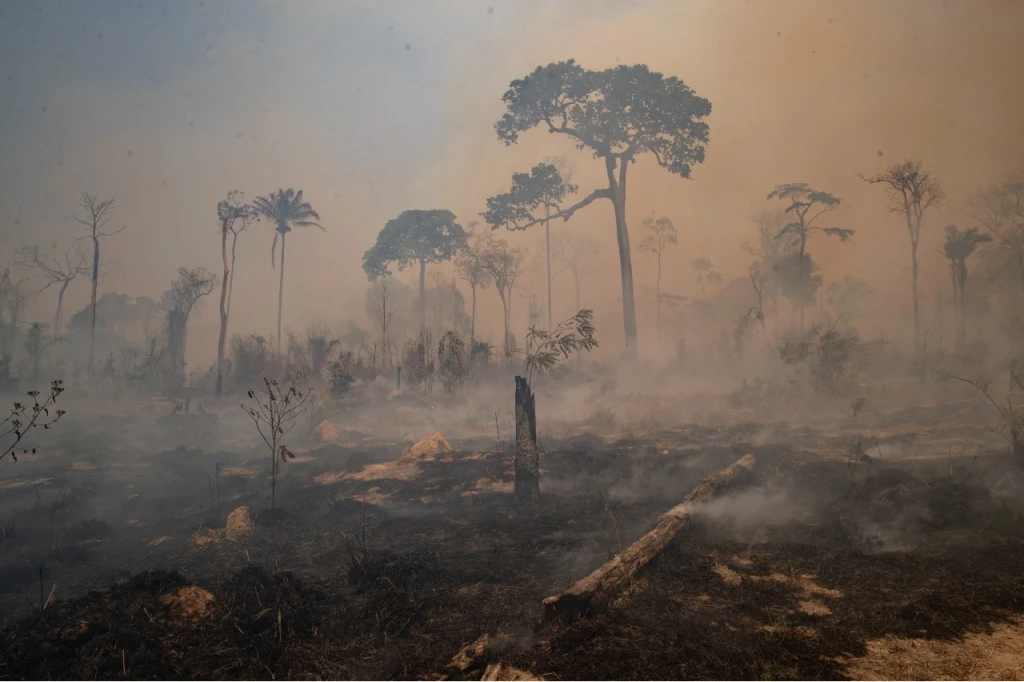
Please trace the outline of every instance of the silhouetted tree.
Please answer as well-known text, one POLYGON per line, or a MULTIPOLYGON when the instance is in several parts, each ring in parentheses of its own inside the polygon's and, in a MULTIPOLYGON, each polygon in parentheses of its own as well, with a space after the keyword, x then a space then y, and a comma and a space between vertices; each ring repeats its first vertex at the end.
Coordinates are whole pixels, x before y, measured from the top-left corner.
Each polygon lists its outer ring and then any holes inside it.
POLYGON ((944 253, 950 263, 951 276, 953 287, 953 294, 954 312, 957 331, 957 348, 962 348, 966 340, 965 290, 968 272, 967 265, 967 260, 975 251, 980 244, 991 242, 993 238, 991 234, 983 234, 975 226, 961 230, 957 225, 948 225, 945 229, 946 238, 944 245, 944 253))
POLYGON ((939 181, 928 171, 924 170, 920 161, 905 160, 901 162, 894 163, 874 176, 869 177, 859 176, 868 183, 887 185, 890 197, 890 211, 903 214, 911 245, 913 313, 914 317, 914 335, 915 353, 919 354, 921 350, 920 337, 919 293, 918 284, 919 275, 918 248, 924 213, 930 208, 942 201, 944 194, 939 181))
POLYGON ((723 281, 722 275, 715 269, 711 261, 706 257, 701 257, 691 262, 691 267, 697 274, 697 281, 701 291, 702 297, 706 298, 706 288, 709 286, 719 286, 723 281))
POLYGON ((318 223, 320 216, 309 203, 303 201, 303 191, 290 188, 278 190, 264 197, 257 197, 252 204, 257 214, 273 222, 275 229, 275 234, 272 246, 272 267, 275 266, 276 245, 279 239, 281 243, 281 262, 277 327, 277 353, 281 353, 284 273, 285 267, 285 242, 287 234, 295 227, 316 227, 324 231, 323 226, 318 223))
POLYGON ((76 221, 85 226, 87 233, 80 240, 91 240, 93 249, 90 337, 88 364, 88 372, 91 377, 94 373, 95 337, 96 321, 96 308, 100 262, 100 239, 116 235, 124 230, 125 226, 113 231, 105 230, 116 207, 113 198, 102 200, 88 193, 82 193, 81 208, 85 210, 83 216, 74 216, 76 221))
POLYGON ((806 244, 811 234, 816 231, 847 241, 853 236, 855 230, 838 227, 822 227, 814 223, 821 216, 837 209, 841 203, 840 199, 827 192, 812 189, 807 183, 790 183, 777 186, 768 196, 767 200, 778 199, 789 203, 784 210, 791 222, 785 225, 779 233, 780 238, 789 235, 793 235, 797 243, 795 268, 791 269, 790 275, 799 276, 803 295, 789 300, 798 302, 800 321, 800 334, 804 332, 804 310, 807 304, 806 295, 817 289, 810 280, 813 273, 813 268, 806 251, 806 244))
POLYGON ((673 223, 668 217, 663 216, 656 219, 649 217, 644 220, 641 226, 646 233, 640 244, 642 250, 655 254, 657 259, 656 290, 657 301, 656 314, 656 330, 659 340, 661 328, 661 291, 660 287, 661 275, 662 255, 667 246, 678 244, 677 231, 673 223))
POLYGON ((512 230, 523 229, 518 224, 536 224, 533 220, 535 211, 543 208, 543 218, 541 222, 545 228, 548 316, 548 326, 552 328, 551 249, 550 224, 552 213, 557 213, 566 197, 576 192, 578 188, 563 178, 558 168, 552 163, 537 164, 529 173, 517 173, 512 175, 512 186, 509 191, 487 199, 488 209, 483 215, 487 223, 496 229, 502 227, 512 230))
POLYGON ((363 268, 370 280, 392 274, 388 266, 395 263, 400 271, 415 263, 419 263, 419 320, 421 333, 426 330, 426 264, 450 261, 467 244, 467 233, 457 222, 454 214, 447 210, 407 210, 387 223, 378 236, 375 245, 363 255, 363 268))
POLYGON ((76 247, 64 254, 63 259, 46 254, 39 245, 21 247, 17 253, 16 260, 22 267, 34 271, 42 277, 46 284, 36 293, 41 294, 52 286, 59 285, 57 302, 53 328, 53 339, 59 338, 62 328, 63 298, 72 281, 79 276, 88 272, 85 262, 87 257, 80 248, 76 247))
POLYGON ((187 334, 187 324, 194 309, 201 299, 211 293, 216 286, 216 275, 202 267, 188 268, 179 266, 176 278, 165 295, 164 304, 168 310, 169 347, 176 365, 175 371, 183 371, 187 334))
POLYGON ((1015 265, 1022 289, 1024 289, 1024 174, 1017 174, 1008 176, 995 185, 983 191, 972 200, 972 216, 984 226, 1007 252, 1015 265))
POLYGON ((503 97, 507 110, 495 126, 498 137, 508 145, 517 143, 520 133, 542 125, 551 133, 567 136, 580 149, 588 149, 604 163, 609 186, 596 190, 578 202, 553 214, 530 219, 516 225, 519 230, 557 217, 567 220, 578 210, 599 199, 607 199, 613 204, 620 263, 624 328, 627 354, 635 357, 637 337, 634 289, 626 209, 627 168, 641 155, 649 152, 662 167, 681 177, 688 178, 693 164, 704 161, 704 145, 708 140, 708 127, 702 120, 711 113, 711 103, 697 95, 679 79, 654 72, 644 65, 620 66, 602 71, 586 71, 573 60, 541 66, 523 79, 513 81, 503 97))
POLYGON ((490 275, 503 305, 503 355, 507 360, 510 356, 512 349, 510 330, 512 295, 518 277, 522 270, 526 255, 526 250, 519 247, 511 247, 506 240, 491 237, 486 242, 483 253, 484 257, 484 265, 490 275))
POLYGON ((475 232, 476 222, 470 222, 466 247, 456 255, 454 262, 460 277, 470 285, 472 297, 470 327, 470 349, 474 347, 475 339, 477 290, 487 286, 491 281, 491 277, 484 261, 486 241, 483 236, 475 232))
POLYGON ((218 202, 217 213, 221 231, 223 273, 221 285, 220 310, 220 328, 217 353, 217 373, 215 395, 219 398, 223 392, 223 369, 235 265, 237 238, 258 215, 253 207, 244 202, 244 193, 233 189, 225 199, 218 202), (228 253, 228 234, 232 234, 230 260, 228 253))

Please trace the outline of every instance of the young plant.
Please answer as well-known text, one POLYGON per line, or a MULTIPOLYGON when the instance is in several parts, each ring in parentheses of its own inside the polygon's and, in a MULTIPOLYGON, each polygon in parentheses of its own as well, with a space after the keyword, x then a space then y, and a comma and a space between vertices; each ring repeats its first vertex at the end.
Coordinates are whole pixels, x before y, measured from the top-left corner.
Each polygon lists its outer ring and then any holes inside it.
MULTIPOLYGON (((6 445, 0 445, 3 449, 0 460, 10 455, 17 462, 18 446, 31 429, 41 427, 48 429, 59 421, 66 412, 56 408, 51 417, 51 408, 54 408, 57 398, 65 389, 61 380, 53 380, 51 384, 49 394, 42 402, 39 401, 40 393, 37 389, 26 394, 33 400, 32 405, 15 401, 10 414, 0 422, 0 444, 7 443, 6 445)), ((35 453, 35 448, 21 450, 22 454, 35 453)))
POLYGON ((572 317, 558 324, 553 331, 540 330, 530 326, 527 336, 527 345, 524 371, 528 385, 532 380, 534 371, 541 373, 549 372, 556 368, 560 360, 568 358, 573 352, 589 351, 599 345, 594 336, 596 330, 593 324, 593 310, 582 309, 572 317))
POLYGON ((998 398, 992 381, 983 379, 971 380, 952 375, 951 377, 974 386, 999 412, 1002 422, 992 430, 1004 438, 1011 446, 1014 456, 1024 459, 1024 370, 1019 369, 1017 361, 1013 360, 1008 367, 1008 382, 1006 394, 1002 399, 998 398))
POLYGON ((568 358, 573 352, 588 351, 597 347, 592 310, 584 309, 571 318, 558 324, 553 331, 540 330, 531 326, 527 335, 526 363, 524 371, 525 377, 515 376, 515 409, 516 439, 514 462, 515 478, 514 495, 517 502, 529 506, 536 505, 540 501, 539 480, 539 450, 537 444, 535 397, 530 387, 534 371, 542 373, 551 371, 558 365, 559 360, 568 358))
POLYGON ((282 387, 277 380, 263 377, 267 395, 258 395, 251 387, 248 392, 250 403, 241 405, 253 421, 261 437, 271 452, 271 510, 275 510, 276 500, 276 488, 281 462, 296 458, 294 454, 282 442, 286 434, 294 427, 296 419, 303 411, 312 389, 302 391, 299 387, 299 379, 291 375, 287 380, 287 387, 282 387))

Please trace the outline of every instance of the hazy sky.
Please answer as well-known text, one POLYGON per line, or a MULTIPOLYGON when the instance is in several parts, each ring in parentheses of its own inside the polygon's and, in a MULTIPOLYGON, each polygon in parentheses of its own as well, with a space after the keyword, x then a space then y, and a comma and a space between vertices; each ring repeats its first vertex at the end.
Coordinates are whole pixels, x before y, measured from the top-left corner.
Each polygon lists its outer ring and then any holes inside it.
MULTIPOLYGON (((0 10, 0 256, 29 241, 65 248, 80 228, 71 218, 81 191, 116 196, 120 207, 112 223, 128 229, 105 244, 104 257, 115 266, 100 290, 159 297, 180 265, 220 266, 215 203, 233 188, 254 196, 284 187, 302 188, 328 230, 305 230, 289 238, 285 325, 297 327, 314 319, 361 315, 366 282, 359 260, 385 222, 407 208, 451 208, 465 224, 484 208, 486 197, 504 189, 512 171, 526 170, 546 155, 565 154, 575 161, 582 192, 600 183, 601 166, 563 140, 536 131, 507 149, 492 132, 509 82, 550 61, 574 58, 590 69, 637 62, 681 79, 712 102, 707 160, 685 181, 644 160, 637 164, 630 181, 629 220, 634 229, 647 214, 669 215, 680 229, 680 247, 667 258, 663 289, 692 295, 696 289, 689 261, 707 254, 728 277, 743 275, 750 259, 737 246, 749 233, 749 218, 775 184, 802 180, 841 196, 848 204, 833 222, 859 230, 852 245, 818 239, 810 248, 830 281, 850 272, 872 280, 900 312, 907 309, 908 240, 898 217, 887 213, 884 193, 855 177, 903 157, 920 158, 944 180, 953 202, 930 218, 923 241, 924 278, 945 285, 946 272, 939 253, 942 225, 960 220, 955 205, 1004 173, 1024 167, 1024 1, 745 1, 480 0, 325 2, 234 0, 169 0, 165 2, 4 0, 0 10)), ((271 333, 275 325, 277 271, 270 269, 271 228, 259 223, 240 243, 233 330, 271 333)), ((595 270, 588 293, 612 345, 621 344, 617 262, 608 257, 605 276, 595 270)), ((217 330, 213 298, 190 332, 190 357, 210 360, 217 330)), ((588 229, 614 253, 611 207, 601 202, 576 215, 571 224, 588 229)), ((645 255, 635 251, 638 290, 654 282, 645 255)), ((84 279, 68 297, 72 312, 88 300, 84 279)), ((33 317, 49 319, 53 307, 48 293, 37 302, 33 317)), ((539 233, 510 237, 534 247, 539 233)), ((492 291, 480 300, 497 304, 492 291)))

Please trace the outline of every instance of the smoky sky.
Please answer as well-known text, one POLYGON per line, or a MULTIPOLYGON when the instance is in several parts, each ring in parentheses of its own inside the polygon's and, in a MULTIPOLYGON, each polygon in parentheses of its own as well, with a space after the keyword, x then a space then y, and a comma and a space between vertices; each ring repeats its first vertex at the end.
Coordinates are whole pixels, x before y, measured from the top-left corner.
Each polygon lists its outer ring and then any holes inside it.
MULTIPOLYGON (((358 260, 387 220, 410 208, 449 208, 465 223, 477 219, 487 197, 506 188, 510 176, 551 155, 566 155, 576 166, 576 180, 584 194, 601 184, 602 167, 590 155, 543 131, 530 132, 511 148, 493 134, 509 82, 548 62, 572 58, 591 69, 638 63, 681 79, 712 103, 707 160, 685 181, 642 158, 631 172, 627 212, 636 245, 640 220, 649 215, 669 215, 680 230, 679 246, 666 254, 663 290, 691 295, 697 291, 689 261, 707 255, 729 279, 743 276, 750 259, 738 246, 750 233, 750 216, 778 183, 803 181, 844 198, 832 223, 858 230, 850 245, 816 237, 809 249, 822 265, 826 283, 851 273, 873 282, 895 320, 909 310, 909 244, 898 216, 887 211, 885 193, 855 177, 902 158, 920 159, 943 180, 951 201, 927 219, 922 245, 923 281, 937 285, 947 277, 941 255, 941 228, 951 222, 967 224, 962 203, 986 184, 1024 165, 1024 96, 1019 84, 1024 60, 1024 3, 912 1, 542 1, 328 2, 225 0, 160 2, 7 0, 0 9, 0 248, 6 258, 22 243, 66 248, 80 228, 71 218, 81 191, 118 198, 112 225, 126 230, 103 245, 110 266, 100 290, 159 297, 180 265, 220 268, 215 205, 230 189, 244 190, 250 198, 284 187, 297 187, 320 213, 326 231, 302 230, 288 239, 285 326, 296 328, 317 319, 361 318, 366 281, 358 260)), ((240 241, 232 331, 273 332, 278 273, 270 267, 271 228, 259 223, 240 241)), ((598 202, 575 216, 568 227, 590 231, 606 250, 584 287, 611 346, 621 343, 620 293, 611 207, 598 202)), ((189 356, 210 361, 217 322, 212 299, 192 327, 189 356)), ((638 295, 654 283, 650 258, 634 248, 638 295)), ((557 280, 556 311, 567 311, 572 287, 568 277, 557 280)), ((481 294, 482 316, 498 327, 497 295, 481 294)), ((88 287, 79 281, 69 294, 68 308, 75 311, 88 300, 88 287)), ((48 319, 53 303, 45 295, 35 303, 32 318, 48 319)), ((507 236, 536 251, 540 232, 507 236)), ((523 291, 541 292, 540 274, 524 278, 523 291)), ((519 299, 512 315, 525 321, 526 302, 519 299)))

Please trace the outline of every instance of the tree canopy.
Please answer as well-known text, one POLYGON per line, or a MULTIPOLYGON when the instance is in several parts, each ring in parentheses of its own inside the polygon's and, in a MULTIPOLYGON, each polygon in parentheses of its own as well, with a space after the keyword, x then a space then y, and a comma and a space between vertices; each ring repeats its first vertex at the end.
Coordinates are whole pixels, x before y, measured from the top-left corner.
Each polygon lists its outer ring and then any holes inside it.
MULTIPOLYGON (((317 227, 324 231, 325 228, 316 221, 320 220, 320 216, 308 202, 303 201, 303 191, 289 188, 279 190, 264 197, 257 197, 253 202, 253 208, 258 215, 266 218, 274 223, 276 229, 272 249, 272 265, 275 264, 274 256, 279 236, 285 235, 295 227, 317 227)), ((219 216, 222 207, 218 206, 219 216)), ((231 208, 225 207, 226 211, 231 208)))
POLYGON ((512 177, 512 185, 510 190, 487 199, 488 210, 482 214, 485 221, 494 229, 502 227, 512 230, 524 229, 529 224, 535 224, 541 218, 534 216, 534 210, 544 206, 549 213, 558 211, 565 198, 577 191, 578 187, 565 181, 555 164, 541 163, 533 167, 529 173, 515 173, 512 177))
POLYGON ((407 210, 396 218, 389 220, 379 234, 375 245, 364 253, 363 268, 370 280, 392 274, 389 266, 395 263, 400 271, 415 263, 436 263, 450 260, 467 244, 467 233, 457 222, 454 214, 447 210, 407 210))
MULTIPOLYGON (((651 71, 646 65, 619 66, 601 71, 586 70, 572 59, 539 67, 524 78, 512 81, 503 98, 508 110, 494 126, 498 137, 508 145, 516 144, 520 133, 542 125, 550 132, 569 136, 579 149, 590 149, 596 158, 605 158, 611 186, 596 190, 574 205, 564 209, 554 216, 568 219, 574 212, 600 198, 617 200, 613 171, 619 162, 620 174, 624 176, 625 166, 641 154, 651 153, 662 167, 684 178, 689 178, 692 166, 704 161, 704 146, 709 140, 709 128, 702 120, 712 112, 710 102, 698 96, 678 78, 651 71)), ((543 219, 516 226, 523 229, 543 219)))

